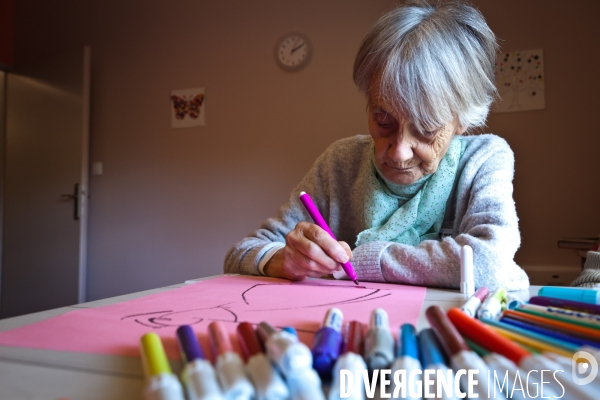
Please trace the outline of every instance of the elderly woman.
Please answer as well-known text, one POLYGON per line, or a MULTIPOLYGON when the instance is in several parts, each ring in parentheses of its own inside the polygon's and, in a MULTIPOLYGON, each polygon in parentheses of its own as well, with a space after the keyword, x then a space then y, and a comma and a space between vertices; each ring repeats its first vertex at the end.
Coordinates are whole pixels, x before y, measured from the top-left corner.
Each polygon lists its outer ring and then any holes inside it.
POLYGON ((321 155, 276 216, 267 220, 260 229, 234 246, 226 256, 224 272, 272 276, 296 280, 333 273, 337 277, 345 276, 339 264, 351 260, 359 280, 457 288, 460 283, 460 247, 468 244, 474 249, 475 285, 520 290, 528 287, 528 276, 512 259, 521 242, 513 196, 514 154, 504 140, 491 134, 464 136, 469 129, 483 126, 495 95, 494 75, 496 40, 480 12, 468 4, 456 2, 442 4, 419 1, 404 4, 384 15, 366 35, 355 59, 354 82, 367 98, 369 136, 356 136, 336 141, 321 155), (301 191, 309 193, 339 241, 334 240, 311 221, 298 198, 301 191))

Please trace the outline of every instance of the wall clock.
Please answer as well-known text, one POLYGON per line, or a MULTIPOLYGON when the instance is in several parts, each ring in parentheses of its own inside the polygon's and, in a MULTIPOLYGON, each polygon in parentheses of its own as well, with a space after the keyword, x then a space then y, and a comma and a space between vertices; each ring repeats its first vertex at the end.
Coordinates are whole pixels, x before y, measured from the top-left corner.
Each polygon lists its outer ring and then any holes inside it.
POLYGON ((275 50, 275 57, 278 65, 283 69, 290 72, 298 71, 307 66, 311 59, 312 55, 312 45, 308 37, 300 33, 290 33, 283 36, 277 43, 275 50))

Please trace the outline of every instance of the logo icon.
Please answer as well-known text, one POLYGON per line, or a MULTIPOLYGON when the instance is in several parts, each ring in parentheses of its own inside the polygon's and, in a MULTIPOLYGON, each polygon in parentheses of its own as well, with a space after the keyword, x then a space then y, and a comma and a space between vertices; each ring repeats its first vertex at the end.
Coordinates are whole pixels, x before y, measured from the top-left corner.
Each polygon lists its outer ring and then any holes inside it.
POLYGON ((590 353, 583 351, 578 351, 573 355, 572 360, 572 375, 574 383, 578 385, 585 385, 592 382, 598 374, 598 363, 596 359, 590 353))

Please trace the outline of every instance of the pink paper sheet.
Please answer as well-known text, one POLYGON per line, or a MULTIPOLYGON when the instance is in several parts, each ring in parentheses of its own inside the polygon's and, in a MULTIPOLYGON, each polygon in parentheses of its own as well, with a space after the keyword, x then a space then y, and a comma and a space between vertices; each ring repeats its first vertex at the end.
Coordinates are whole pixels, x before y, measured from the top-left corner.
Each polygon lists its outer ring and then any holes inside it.
POLYGON ((344 321, 356 320, 368 324, 370 312, 379 306, 389 313, 391 327, 395 335, 401 323, 416 323, 426 292, 426 288, 390 284, 364 283, 360 289, 348 281, 312 280, 294 283, 273 278, 242 276, 224 276, 176 289, 113 305, 96 308, 77 310, 23 327, 0 333, 0 346, 8 346, 132 356, 139 356, 139 338, 146 333, 154 330, 161 336, 169 358, 174 359, 179 358, 175 335, 176 327, 185 324, 192 325, 197 332, 207 356, 211 357, 207 336, 207 327, 210 322, 217 320, 225 322, 231 334, 232 340, 237 347, 235 329, 239 322, 247 321, 255 324, 266 321, 277 327, 292 326, 298 330, 300 339, 310 346, 313 335, 319 328, 327 310, 334 306, 340 308, 344 314, 344 321))

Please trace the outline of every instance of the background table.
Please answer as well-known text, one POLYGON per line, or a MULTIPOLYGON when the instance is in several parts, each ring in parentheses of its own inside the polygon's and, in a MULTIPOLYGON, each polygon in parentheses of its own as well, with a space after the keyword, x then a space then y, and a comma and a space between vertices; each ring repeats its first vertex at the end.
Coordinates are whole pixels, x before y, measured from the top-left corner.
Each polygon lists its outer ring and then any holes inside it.
MULTIPOLYGON (((141 399, 144 380, 140 359, 133 357, 7 347, 0 346, 0 400, 68 400, 93 399, 130 400, 141 399)), ((120 296, 37 313, 0 320, 0 332, 30 324, 78 309, 101 307, 185 286, 186 282, 157 289, 120 296)), ((452 290, 428 288, 416 327, 420 330, 429 326, 425 317, 425 310, 430 306, 436 304, 446 309, 459 306, 464 302, 461 294, 452 290)), ((528 291, 518 292, 518 296, 526 297, 537 294, 539 287, 532 286, 528 291)), ((181 364, 171 362, 176 373, 180 372, 181 364)), ((190 281, 186 283, 208 280, 217 276, 190 281)))

